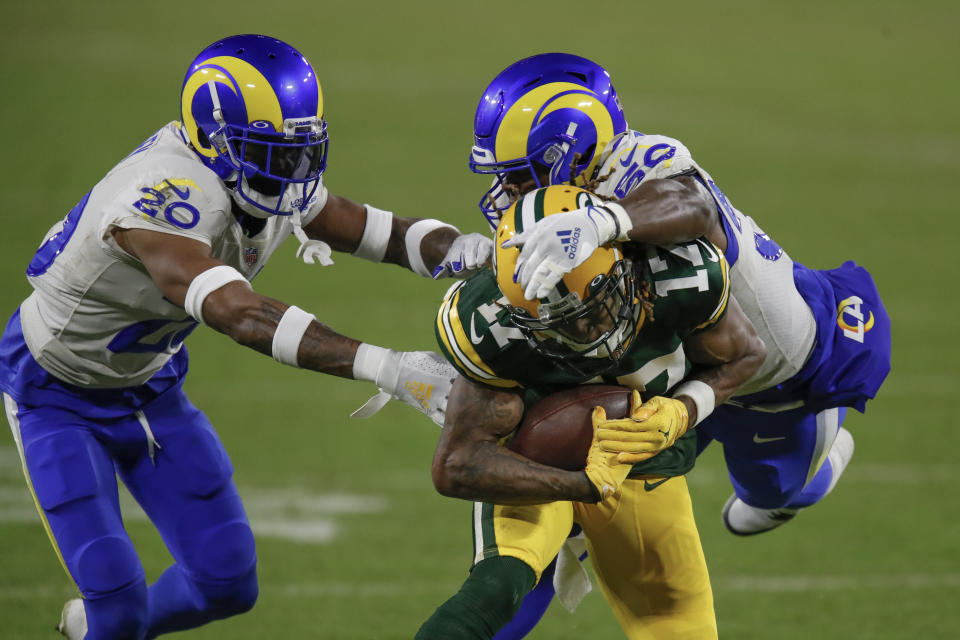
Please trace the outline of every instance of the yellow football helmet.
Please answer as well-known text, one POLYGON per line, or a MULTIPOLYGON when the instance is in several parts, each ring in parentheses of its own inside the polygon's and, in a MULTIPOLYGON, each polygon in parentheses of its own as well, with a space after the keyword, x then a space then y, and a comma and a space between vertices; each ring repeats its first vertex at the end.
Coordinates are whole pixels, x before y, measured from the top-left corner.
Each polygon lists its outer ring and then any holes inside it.
POLYGON ((589 357, 595 361, 588 369, 595 376, 598 372, 595 359, 607 359, 610 369, 617 363, 643 322, 644 310, 631 261, 625 259, 618 245, 600 246, 580 265, 564 276, 545 299, 526 300, 522 287, 514 279, 520 247, 503 248, 503 243, 546 216, 603 203, 602 199, 589 191, 572 185, 553 185, 527 193, 506 210, 497 227, 494 266, 499 287, 509 302, 512 320, 539 352, 550 358, 573 366, 579 371, 584 370, 575 363, 589 357))

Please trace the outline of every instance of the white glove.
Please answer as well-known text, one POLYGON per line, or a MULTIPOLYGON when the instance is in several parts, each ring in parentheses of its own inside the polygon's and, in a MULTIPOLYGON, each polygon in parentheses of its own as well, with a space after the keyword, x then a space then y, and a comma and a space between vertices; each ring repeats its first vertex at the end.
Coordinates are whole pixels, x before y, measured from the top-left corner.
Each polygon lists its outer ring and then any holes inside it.
POLYGON ((624 239, 632 225, 624 208, 617 203, 608 203, 602 206, 589 205, 580 209, 545 217, 523 232, 502 243, 504 248, 522 246, 513 279, 523 288, 525 298, 529 300, 545 298, 563 277, 584 262, 598 247, 618 239, 624 239))
POLYGON ((393 397, 425 414, 439 426, 443 426, 447 402, 453 382, 458 375, 457 370, 437 353, 425 351, 403 352, 386 349, 363 343, 357 351, 353 371, 355 379, 373 381, 381 391, 353 413, 351 417, 367 418, 376 413, 393 397))
POLYGON ((492 239, 484 234, 476 233, 459 235, 452 243, 442 261, 432 272, 432 278, 438 279, 450 276, 460 278, 465 277, 482 268, 490 261, 494 250, 492 239))

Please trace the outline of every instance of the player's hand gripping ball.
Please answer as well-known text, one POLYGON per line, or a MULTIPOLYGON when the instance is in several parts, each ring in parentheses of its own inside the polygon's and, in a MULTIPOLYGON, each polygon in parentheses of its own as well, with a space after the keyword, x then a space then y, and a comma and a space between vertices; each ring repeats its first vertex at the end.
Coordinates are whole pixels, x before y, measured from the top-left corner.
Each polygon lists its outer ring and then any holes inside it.
POLYGON ((628 416, 618 419, 607 419, 598 424, 596 437, 602 450, 608 453, 616 454, 619 462, 633 464, 652 458, 661 451, 673 445, 677 439, 685 433, 689 424, 688 412, 683 402, 672 398, 656 396, 644 403, 636 390, 631 395, 631 410, 628 416))
POLYGON ((594 431, 592 417, 594 407, 603 406, 607 416, 615 418, 628 416, 631 389, 626 387, 609 385, 583 385, 547 396, 527 410, 511 441, 507 444, 508 448, 536 462, 568 470, 583 470, 586 464, 587 454, 593 441, 594 431))

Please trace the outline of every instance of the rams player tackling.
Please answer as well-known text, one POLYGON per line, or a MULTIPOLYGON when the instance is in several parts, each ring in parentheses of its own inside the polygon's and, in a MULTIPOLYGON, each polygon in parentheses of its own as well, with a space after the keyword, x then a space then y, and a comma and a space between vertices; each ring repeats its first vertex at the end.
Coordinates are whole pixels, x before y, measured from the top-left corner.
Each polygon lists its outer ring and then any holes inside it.
POLYGON ((471 165, 475 172, 494 175, 493 185, 480 202, 486 218, 493 221, 518 195, 545 184, 584 184, 607 201, 600 206, 581 207, 540 221, 509 242, 522 248, 514 275, 528 300, 540 298, 597 247, 609 242, 671 244, 704 236, 723 252, 730 266, 732 293, 766 346, 766 360, 726 406, 705 394, 699 398, 712 415, 701 415, 701 445, 714 438, 723 444, 734 492, 723 511, 723 522, 732 533, 750 535, 773 529, 832 490, 853 453, 853 439, 841 426, 848 406, 863 411, 867 401, 875 395, 890 368, 890 323, 870 273, 850 261, 833 270, 817 271, 797 262, 750 217, 740 212, 681 142, 666 136, 645 134, 628 128, 620 102, 607 71, 591 61, 574 55, 556 53, 532 56, 509 66, 488 85, 477 107, 471 165), (574 249, 563 241, 573 233, 580 237, 574 249))
POLYGON ((461 374, 451 392, 445 424, 433 460, 434 483, 444 495, 474 500, 474 567, 459 593, 442 605, 422 627, 416 638, 489 638, 513 617, 520 603, 561 548, 574 523, 582 527, 604 594, 629 638, 652 637, 653 630, 680 638, 716 638, 712 594, 684 477, 696 457, 696 436, 685 427, 697 421, 699 387, 706 387, 722 401, 754 374, 764 357, 763 345, 731 296, 728 267, 723 255, 704 238, 667 248, 633 246, 628 254, 618 245, 599 247, 538 300, 528 302, 513 277, 519 250, 504 245, 523 230, 562 211, 602 204, 600 199, 577 187, 555 185, 526 194, 505 212, 497 228, 495 273, 483 272, 449 289, 437 318, 437 334, 443 352, 461 374), (518 426, 525 404, 562 389, 593 382, 615 383, 635 388, 630 418, 607 421, 602 409, 594 410, 594 437, 584 471, 567 471, 533 462, 499 445, 518 426), (648 406, 657 405, 659 421, 652 419, 648 406))
MULTIPOLYGON (((519 283, 527 300, 538 299, 606 242, 649 243, 667 246, 705 236, 724 254, 730 266, 731 291, 766 347, 766 357, 754 376, 725 404, 702 388, 697 396, 700 449, 714 439, 722 442, 734 491, 721 512, 724 525, 738 536, 771 531, 833 490, 853 453, 853 436, 841 426, 848 406, 863 411, 867 400, 875 395, 890 368, 890 324, 869 272, 850 262, 834 270, 816 271, 796 262, 752 219, 735 208, 713 178, 696 163, 685 146, 673 138, 630 130, 609 73, 592 61, 571 54, 547 53, 526 58, 508 66, 485 88, 476 110, 470 168, 494 179, 480 201, 480 209, 493 227, 518 196, 545 185, 573 184, 587 187, 605 200, 604 204, 579 207, 538 221, 507 243, 522 247, 513 280, 519 283)), ((533 597, 500 640, 519 638, 536 623, 550 599, 533 597)))

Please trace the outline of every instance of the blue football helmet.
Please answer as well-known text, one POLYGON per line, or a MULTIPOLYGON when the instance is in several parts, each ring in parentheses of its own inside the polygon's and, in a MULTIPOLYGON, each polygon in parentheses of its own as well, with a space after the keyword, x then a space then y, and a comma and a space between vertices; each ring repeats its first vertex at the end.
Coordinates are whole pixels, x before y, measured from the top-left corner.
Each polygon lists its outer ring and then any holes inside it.
POLYGON ((549 185, 566 184, 585 185, 597 166, 600 154, 610 139, 626 130, 627 126, 619 100, 606 70, 594 62, 578 56, 564 53, 545 53, 526 58, 507 67, 487 87, 477 108, 474 127, 475 142, 469 164, 474 173, 497 175, 493 185, 484 195, 478 206, 495 229, 501 214, 518 194, 518 186, 526 184, 527 190, 549 185))
POLYGON ((244 211, 254 216, 289 215, 295 211, 305 211, 315 199, 326 164, 328 138, 324 119, 322 90, 313 68, 303 55, 291 46, 277 39, 261 35, 235 35, 215 42, 200 53, 189 67, 181 90, 181 119, 183 131, 194 150, 231 188, 234 200, 244 211))

